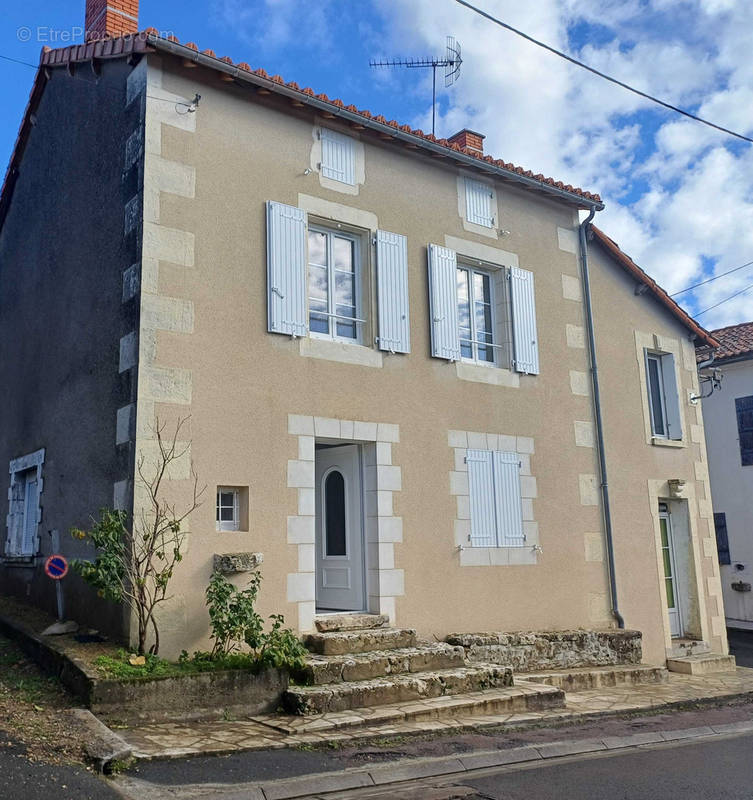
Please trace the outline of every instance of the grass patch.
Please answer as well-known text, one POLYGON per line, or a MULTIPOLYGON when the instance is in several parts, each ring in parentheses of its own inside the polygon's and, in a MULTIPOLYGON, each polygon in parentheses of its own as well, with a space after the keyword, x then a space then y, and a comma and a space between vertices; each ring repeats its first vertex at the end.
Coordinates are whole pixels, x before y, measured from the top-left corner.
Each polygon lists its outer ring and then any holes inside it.
POLYGON ((132 654, 121 648, 114 656, 102 655, 95 659, 94 664, 100 676, 109 679, 147 679, 178 676, 225 670, 240 670, 258 672, 262 669, 258 660, 250 654, 234 653, 223 656, 211 658, 208 653, 197 652, 190 656, 184 651, 178 662, 172 662, 150 654, 145 656, 145 664, 131 664, 132 654))

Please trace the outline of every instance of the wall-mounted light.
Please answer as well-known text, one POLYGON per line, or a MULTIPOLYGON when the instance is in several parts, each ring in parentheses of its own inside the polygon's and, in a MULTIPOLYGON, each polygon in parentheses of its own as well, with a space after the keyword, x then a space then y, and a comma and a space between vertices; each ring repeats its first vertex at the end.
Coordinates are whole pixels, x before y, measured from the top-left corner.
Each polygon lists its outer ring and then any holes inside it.
POLYGON ((303 172, 303 175, 306 176, 310 175, 313 171, 311 168, 307 167, 303 172))

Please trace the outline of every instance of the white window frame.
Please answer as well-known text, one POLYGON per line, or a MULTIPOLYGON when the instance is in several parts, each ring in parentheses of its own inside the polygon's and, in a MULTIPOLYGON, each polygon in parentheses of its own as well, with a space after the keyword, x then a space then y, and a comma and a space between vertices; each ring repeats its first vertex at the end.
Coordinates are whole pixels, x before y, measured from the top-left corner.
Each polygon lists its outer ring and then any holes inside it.
MULTIPOLYGON (((489 367, 497 367, 499 362, 498 353, 502 346, 499 342, 496 308, 495 275, 493 270, 476 267, 458 258, 457 271, 464 270, 468 273, 469 279, 468 285, 469 294, 471 338, 472 357, 462 356, 463 345, 469 341, 460 336, 461 352, 461 361, 489 367), (476 273, 489 279, 489 289, 491 320, 491 328, 492 342, 488 344, 480 342, 477 338, 475 311, 474 283, 473 278, 476 273), (490 348, 493 356, 492 360, 478 358, 478 351, 480 345, 490 348)), ((459 299, 456 292, 456 300, 459 304, 459 299)))
POLYGON ((648 399, 651 435, 658 438, 669 439, 668 431, 666 403, 664 384, 664 365, 662 362, 662 353, 655 352, 646 350, 645 355, 646 383, 648 399), (656 422, 654 412, 654 399, 651 386, 649 367, 651 361, 655 362, 657 367, 657 375, 659 386, 659 404, 662 416, 662 420, 664 431, 661 433, 656 430, 656 422))
POLYGON ((358 345, 364 345, 364 327, 367 321, 362 316, 363 311, 362 286, 363 278, 362 237, 356 233, 311 222, 307 227, 306 244, 306 316, 309 337, 358 345), (308 235, 311 231, 327 235, 327 271, 328 275, 327 294, 327 312, 330 323, 330 333, 312 331, 309 289, 309 278, 310 260, 308 242, 308 235), (335 312, 336 303, 334 294, 335 280, 335 269, 332 240, 336 236, 352 241, 354 246, 353 251, 355 282, 355 318, 338 316, 335 312), (337 331, 337 320, 353 321, 355 325, 356 337, 338 336, 337 331))
POLYGON ((217 531, 236 531, 240 530, 240 492, 238 488, 225 486, 218 486, 216 498, 216 527, 217 531), (231 492, 233 496, 233 520, 221 520, 220 508, 227 508, 230 506, 220 506, 220 500, 221 494, 226 494, 231 492))
POLYGON ((8 493, 8 501, 9 507, 6 519, 6 526, 7 534, 5 552, 6 558, 32 558, 39 553, 39 538, 38 527, 41 520, 41 498, 44 485, 42 474, 42 468, 45 456, 45 449, 43 448, 35 452, 18 458, 11 461, 9 466, 10 482, 8 493), (11 506, 14 488, 20 477, 26 472, 24 480, 24 493, 22 518, 20 523, 21 534, 16 543, 11 541, 11 531, 13 510, 11 506), (30 512, 35 515, 34 523, 35 534, 31 543, 31 549, 27 551, 23 548, 26 541, 27 516, 30 512), (32 509, 28 508, 28 497, 26 487, 31 477, 37 482, 37 505, 32 509), (11 549, 18 543, 19 549, 11 549))
POLYGON ((468 177, 464 178, 466 221, 471 224, 477 225, 491 230, 495 228, 497 224, 494 210, 495 202, 495 191, 494 186, 483 181, 468 177), (488 219, 477 216, 471 212, 471 207, 470 198, 473 191, 480 191, 482 188, 489 193, 488 207, 489 213, 488 219))

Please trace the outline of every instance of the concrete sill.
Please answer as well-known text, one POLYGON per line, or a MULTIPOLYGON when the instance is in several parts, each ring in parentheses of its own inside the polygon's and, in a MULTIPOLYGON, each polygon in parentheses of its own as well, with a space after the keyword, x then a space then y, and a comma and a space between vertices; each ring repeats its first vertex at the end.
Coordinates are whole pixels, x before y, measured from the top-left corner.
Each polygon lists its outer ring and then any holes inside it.
POLYGON ((333 340, 308 337, 300 337, 299 351, 301 356, 333 361, 361 366, 380 368, 384 365, 382 352, 360 344, 352 344, 333 340))
POLYGON ((672 440, 654 436, 651 439, 651 443, 653 446, 657 446, 675 448, 683 448, 687 446, 684 440, 672 440))
POLYGON ((34 556, 29 557, 25 556, 5 556, 0 558, 0 565, 10 567, 19 567, 34 568, 36 565, 36 557, 34 556))
POLYGON ((506 369, 494 366, 486 366, 474 363, 459 361, 454 363, 456 364, 456 374, 459 379, 474 382, 514 388, 518 388, 520 384, 519 378, 519 374, 506 369))

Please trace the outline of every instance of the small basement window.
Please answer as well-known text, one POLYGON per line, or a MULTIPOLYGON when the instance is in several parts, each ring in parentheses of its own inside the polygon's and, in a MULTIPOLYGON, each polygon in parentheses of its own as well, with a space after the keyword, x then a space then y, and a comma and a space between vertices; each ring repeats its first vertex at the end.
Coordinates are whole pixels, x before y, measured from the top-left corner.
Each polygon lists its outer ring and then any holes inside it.
POLYGON ((248 531, 248 487, 239 487, 221 486, 217 488, 216 501, 216 530, 221 531, 248 531))

